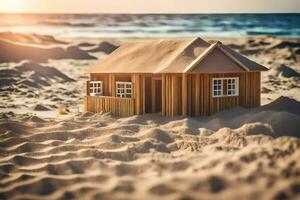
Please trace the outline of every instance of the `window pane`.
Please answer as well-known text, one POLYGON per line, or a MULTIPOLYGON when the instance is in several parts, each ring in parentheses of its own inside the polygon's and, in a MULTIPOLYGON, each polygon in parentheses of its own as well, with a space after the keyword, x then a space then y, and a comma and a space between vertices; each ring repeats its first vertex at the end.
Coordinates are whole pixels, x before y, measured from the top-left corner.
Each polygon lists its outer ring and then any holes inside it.
POLYGON ((90 88, 89 89, 90 93, 98 94, 102 94, 102 82, 100 81, 90 81, 90 85, 89 83, 90 88))
POLYGON ((221 79, 213 79, 213 89, 212 93, 213 91, 213 96, 218 97, 218 96, 222 96, 222 88, 223 80, 221 79))
POLYGON ((119 95, 117 96, 122 97, 131 97, 132 89, 132 84, 124 82, 121 82, 117 83, 117 92, 119 95))
POLYGON ((237 82, 236 80, 238 79, 228 79, 227 90, 227 95, 230 96, 235 96, 237 93, 236 88, 237 90, 236 82, 237 82))

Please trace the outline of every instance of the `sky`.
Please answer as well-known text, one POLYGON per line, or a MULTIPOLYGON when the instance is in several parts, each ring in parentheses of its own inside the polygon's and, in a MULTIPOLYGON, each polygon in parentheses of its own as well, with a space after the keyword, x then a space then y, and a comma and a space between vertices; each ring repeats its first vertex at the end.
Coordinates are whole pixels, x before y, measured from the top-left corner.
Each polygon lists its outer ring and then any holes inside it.
POLYGON ((37 13, 276 13, 280 12, 287 13, 300 13, 300 0, 0 0, 1 5, 0 8, 0 12, 37 13))

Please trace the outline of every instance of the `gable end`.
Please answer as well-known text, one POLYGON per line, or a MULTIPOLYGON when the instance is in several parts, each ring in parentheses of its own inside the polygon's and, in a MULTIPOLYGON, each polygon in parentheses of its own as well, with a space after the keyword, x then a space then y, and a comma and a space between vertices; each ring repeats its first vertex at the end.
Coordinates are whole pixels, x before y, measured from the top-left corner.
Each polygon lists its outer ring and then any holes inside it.
POLYGON ((214 48, 201 58, 200 62, 195 63, 187 72, 208 73, 216 73, 237 72, 243 72, 248 71, 250 70, 241 63, 234 58, 221 48, 217 45, 212 47, 214 48))

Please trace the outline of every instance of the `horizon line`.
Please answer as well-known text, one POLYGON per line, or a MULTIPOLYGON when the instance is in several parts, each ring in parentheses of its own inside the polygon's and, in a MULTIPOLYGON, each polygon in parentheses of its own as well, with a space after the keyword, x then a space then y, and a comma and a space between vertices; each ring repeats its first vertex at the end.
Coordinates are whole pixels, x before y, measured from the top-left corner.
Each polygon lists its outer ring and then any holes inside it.
POLYGON ((194 12, 118 12, 81 12, 56 12, 0 12, 0 14, 74 14, 72 15, 81 14, 91 15, 100 14, 120 15, 124 14, 125 15, 144 15, 158 15, 162 14, 167 15, 184 14, 188 15, 199 14, 300 14, 300 12, 210 12, 212 13, 206 12, 198 12, 200 13, 194 12))

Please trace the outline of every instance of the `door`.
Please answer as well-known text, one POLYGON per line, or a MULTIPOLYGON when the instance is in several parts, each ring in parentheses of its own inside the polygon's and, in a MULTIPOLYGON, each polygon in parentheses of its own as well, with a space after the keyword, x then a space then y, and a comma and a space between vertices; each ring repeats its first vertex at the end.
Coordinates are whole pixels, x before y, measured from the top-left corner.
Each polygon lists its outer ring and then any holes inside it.
POLYGON ((162 82, 161 78, 157 77, 145 77, 144 90, 145 90, 144 94, 145 100, 144 104, 145 108, 145 113, 158 113, 162 111, 162 82))
POLYGON ((151 90, 152 98, 152 111, 153 113, 157 113, 162 111, 162 81, 161 79, 153 78, 152 81, 152 92, 151 90))
POLYGON ((162 80, 155 80, 155 112, 161 112, 162 110, 162 80))
POLYGON ((153 111, 153 103, 152 105, 153 100, 152 83, 152 78, 150 77, 145 77, 144 88, 144 107, 145 107, 144 109, 145 113, 152 113, 153 111))

